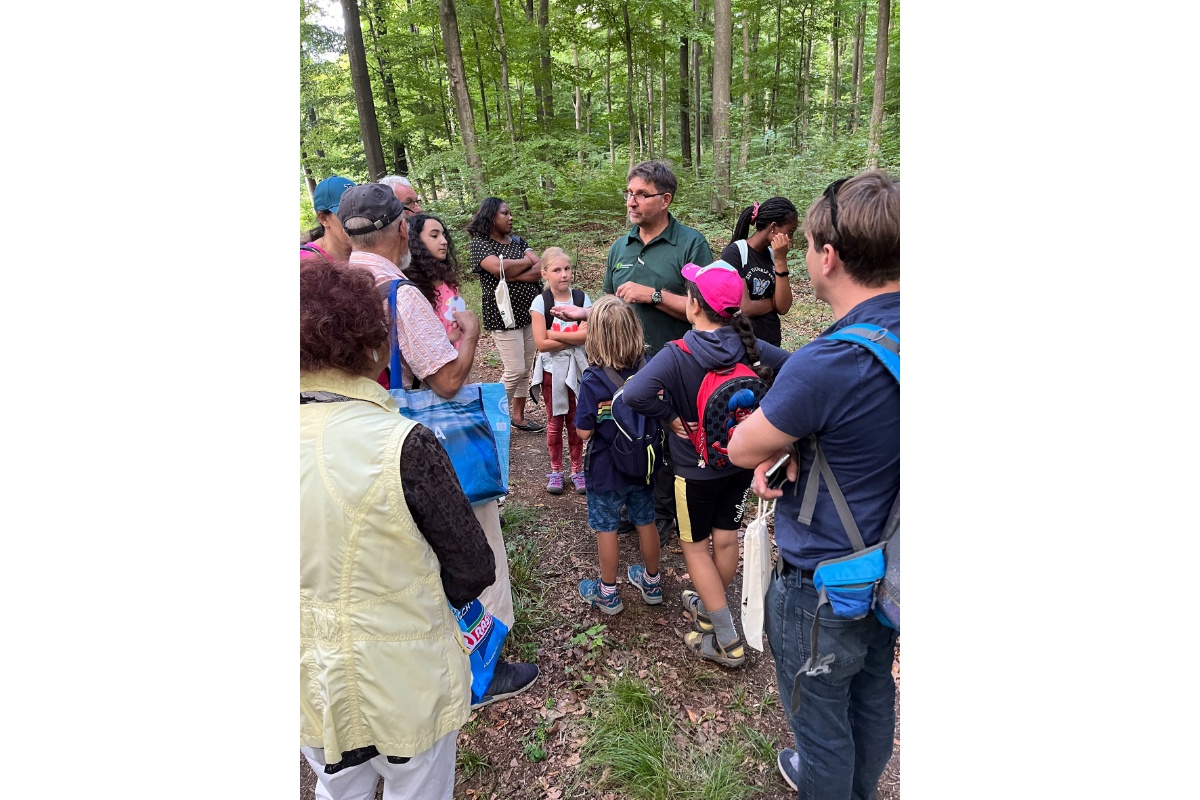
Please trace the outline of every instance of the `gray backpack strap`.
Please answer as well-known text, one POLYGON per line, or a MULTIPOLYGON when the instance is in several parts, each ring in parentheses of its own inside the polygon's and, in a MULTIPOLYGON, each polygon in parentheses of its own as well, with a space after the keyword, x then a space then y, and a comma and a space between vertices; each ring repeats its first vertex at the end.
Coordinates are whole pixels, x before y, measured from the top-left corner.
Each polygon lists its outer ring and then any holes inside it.
POLYGON ((745 269, 748 263, 748 244, 746 239, 740 239, 735 243, 739 252, 743 269, 745 269))
POLYGON ((817 439, 814 435, 809 437, 811 446, 814 452, 814 463, 811 469, 797 521, 807 525, 811 523, 817 496, 819 478, 824 478, 839 517, 856 552, 865 549, 865 544, 855 522, 830 466, 821 449, 817 439))
POLYGON ((609 366, 604 366, 603 371, 610 380, 616 386, 618 390, 622 389, 625 381, 616 370, 609 366))

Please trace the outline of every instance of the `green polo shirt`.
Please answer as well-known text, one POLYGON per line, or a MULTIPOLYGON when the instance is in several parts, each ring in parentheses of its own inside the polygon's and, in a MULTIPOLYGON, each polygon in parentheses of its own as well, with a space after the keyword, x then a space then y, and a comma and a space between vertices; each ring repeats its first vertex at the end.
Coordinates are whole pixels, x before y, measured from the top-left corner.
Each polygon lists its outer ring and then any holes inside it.
MULTIPOLYGON (((688 262, 706 266, 714 260, 708 243, 700 231, 679 223, 669 212, 667 228, 648 243, 643 244, 636 225, 610 246, 603 286, 604 293, 614 294, 617 287, 626 282, 632 282, 680 295, 684 294, 684 280, 680 271, 688 262)), ((685 320, 679 320, 648 303, 634 303, 633 307, 643 325, 649 356, 656 354, 667 342, 681 337, 692 326, 685 320)))

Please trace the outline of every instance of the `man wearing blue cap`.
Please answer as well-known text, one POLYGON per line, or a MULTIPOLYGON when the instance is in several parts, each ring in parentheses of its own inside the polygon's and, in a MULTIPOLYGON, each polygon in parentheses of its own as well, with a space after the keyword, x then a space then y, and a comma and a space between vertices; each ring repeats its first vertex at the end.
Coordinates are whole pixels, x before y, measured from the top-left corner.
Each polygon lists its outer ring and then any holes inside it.
POLYGON ((301 259, 317 255, 321 255, 341 261, 347 260, 351 252, 350 242, 337 216, 341 195, 347 188, 355 186, 354 182, 338 176, 331 176, 318 184, 314 192, 313 201, 319 224, 311 233, 311 241, 301 246, 301 259))

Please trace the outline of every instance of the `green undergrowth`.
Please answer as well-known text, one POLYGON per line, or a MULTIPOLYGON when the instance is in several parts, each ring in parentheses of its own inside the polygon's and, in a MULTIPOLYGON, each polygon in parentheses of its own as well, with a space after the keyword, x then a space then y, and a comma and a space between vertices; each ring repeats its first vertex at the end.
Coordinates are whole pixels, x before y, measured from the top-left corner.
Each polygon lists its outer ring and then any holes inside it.
POLYGON ((506 643, 509 657, 524 661, 536 661, 538 636, 542 630, 554 621, 543 600, 546 582, 544 571, 539 564, 539 544, 538 535, 546 525, 534 507, 515 501, 508 501, 502 511, 501 523, 507 552, 514 609, 514 624, 506 643))
POLYGON ((588 775, 604 783, 593 788, 598 792, 616 789, 618 794, 638 800, 735 800, 752 796, 760 789, 750 782, 755 760, 774 759, 773 742, 743 726, 737 731, 703 741, 694 727, 677 720, 648 683, 624 675, 592 694, 589 704, 593 712, 582 721, 588 736, 583 752, 583 763, 588 775))

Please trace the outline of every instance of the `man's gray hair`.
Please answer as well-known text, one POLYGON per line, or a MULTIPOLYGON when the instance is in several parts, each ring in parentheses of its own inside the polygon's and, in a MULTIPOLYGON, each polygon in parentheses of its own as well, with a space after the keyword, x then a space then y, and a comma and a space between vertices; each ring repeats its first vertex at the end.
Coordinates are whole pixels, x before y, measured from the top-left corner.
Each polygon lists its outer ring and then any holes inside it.
MULTIPOLYGON (((404 224, 402 215, 383 228, 360 234, 350 234, 347 229, 347 236, 354 249, 370 249, 375 247, 383 240, 398 232, 400 224, 404 224)), ((347 218, 343 223, 343 229, 358 228, 373 224, 373 220, 362 216, 347 218)))
POLYGON ((393 175, 389 175, 379 179, 378 183, 394 188, 395 185, 403 185, 413 189, 412 184, 407 177, 393 175))
POLYGON ((638 163, 630 169, 627 176, 627 181, 631 180, 636 177, 654 185, 658 192, 669 192, 674 200, 677 188, 677 179, 668 163, 661 160, 652 160, 638 163))

